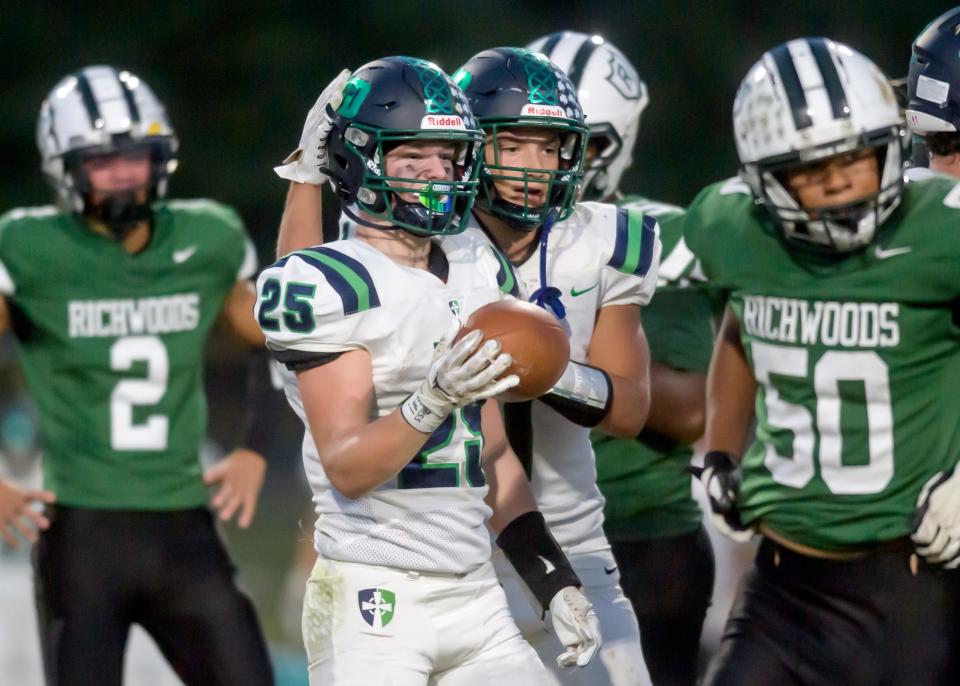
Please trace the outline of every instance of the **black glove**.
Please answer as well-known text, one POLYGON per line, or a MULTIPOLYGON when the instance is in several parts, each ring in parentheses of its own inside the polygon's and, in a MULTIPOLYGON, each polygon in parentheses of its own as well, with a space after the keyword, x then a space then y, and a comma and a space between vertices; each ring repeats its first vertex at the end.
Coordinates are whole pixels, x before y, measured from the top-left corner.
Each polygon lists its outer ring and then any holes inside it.
POLYGON ((721 451, 710 451, 705 456, 703 469, 697 474, 708 496, 711 508, 710 516, 716 529, 729 538, 740 543, 749 541, 754 532, 743 525, 737 505, 741 478, 741 471, 738 463, 731 454, 721 451))

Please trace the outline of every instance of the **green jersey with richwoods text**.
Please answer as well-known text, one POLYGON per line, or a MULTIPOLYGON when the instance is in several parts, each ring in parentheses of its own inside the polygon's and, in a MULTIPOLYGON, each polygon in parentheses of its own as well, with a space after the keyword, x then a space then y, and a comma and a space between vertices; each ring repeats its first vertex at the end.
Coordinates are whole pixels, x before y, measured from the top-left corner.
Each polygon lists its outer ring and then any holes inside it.
MULTIPOLYGON (((689 466, 693 451, 691 447, 647 430, 636 439, 621 439, 594 433, 594 445, 597 461, 598 484, 606 500, 604 529, 611 540, 629 540, 678 536, 697 529, 703 516, 692 495, 689 466)), ((655 216, 660 225, 662 254, 655 297, 642 309, 642 322, 653 359, 677 370, 705 372, 709 366, 713 336, 713 306, 708 293, 689 284, 697 262, 683 240, 683 210, 673 205, 655 202, 636 196, 631 196, 616 204, 655 216)))
POLYGON ((763 524, 790 540, 819 549, 840 551, 908 535, 919 490, 936 471, 955 465, 960 457, 960 320, 960 186, 941 178, 905 185, 901 205, 866 249, 839 259, 816 258, 787 246, 763 208, 755 206, 746 186, 734 179, 707 187, 695 200, 686 213, 685 237, 712 285, 727 291, 741 326, 741 340, 758 386, 756 402, 757 439, 742 460, 743 476, 739 505, 745 522, 763 524))
POLYGON ((44 486, 57 494, 59 504, 94 508, 164 510, 199 506, 208 500, 197 453, 206 430, 206 405, 202 375, 203 344, 225 298, 238 279, 251 276, 256 267, 254 254, 238 215, 225 206, 206 200, 156 203, 151 243, 139 254, 128 254, 117 241, 95 233, 74 215, 47 208, 13 210, 0 218, 0 291, 8 302, 30 393, 38 408, 44 449, 44 486))

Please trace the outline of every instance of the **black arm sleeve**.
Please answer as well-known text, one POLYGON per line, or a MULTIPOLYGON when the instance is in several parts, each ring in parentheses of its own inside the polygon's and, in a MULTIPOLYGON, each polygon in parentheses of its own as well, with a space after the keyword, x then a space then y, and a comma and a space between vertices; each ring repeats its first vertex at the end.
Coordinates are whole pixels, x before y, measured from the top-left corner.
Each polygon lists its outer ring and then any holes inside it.
POLYGON ((549 608, 550 602, 557 592, 568 586, 580 587, 581 583, 562 550, 548 529, 542 514, 536 510, 518 516, 506 526, 497 538, 497 543, 520 576, 537 599, 545 611, 549 608))
POLYGON ((273 443, 272 432, 264 428, 280 425, 270 419, 279 412, 290 411, 282 392, 273 387, 270 376, 269 357, 265 348, 257 348, 251 352, 248 359, 245 395, 246 400, 239 442, 240 446, 255 451, 266 458, 272 451, 273 443))

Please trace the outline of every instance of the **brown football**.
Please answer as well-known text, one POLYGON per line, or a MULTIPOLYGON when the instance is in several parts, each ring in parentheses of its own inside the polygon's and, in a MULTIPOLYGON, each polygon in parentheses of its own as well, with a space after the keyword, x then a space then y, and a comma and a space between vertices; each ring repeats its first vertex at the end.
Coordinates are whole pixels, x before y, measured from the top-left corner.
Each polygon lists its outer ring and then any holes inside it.
POLYGON ((552 314, 533 304, 517 300, 505 300, 490 303, 475 310, 458 333, 456 339, 475 329, 481 330, 485 340, 494 339, 499 341, 503 352, 509 353, 514 361, 506 374, 517 374, 520 384, 504 395, 504 400, 515 401, 528 400, 544 394, 557 382, 569 362, 570 350, 568 337, 560 323, 552 314))

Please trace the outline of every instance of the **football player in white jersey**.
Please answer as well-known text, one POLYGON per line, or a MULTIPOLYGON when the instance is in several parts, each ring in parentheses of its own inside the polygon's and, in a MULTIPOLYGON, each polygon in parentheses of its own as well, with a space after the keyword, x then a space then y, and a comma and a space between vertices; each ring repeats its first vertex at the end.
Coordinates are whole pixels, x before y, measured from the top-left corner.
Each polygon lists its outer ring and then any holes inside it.
POLYGON ((487 521, 543 608, 549 608, 566 649, 559 659, 568 665, 589 663, 600 642, 595 620, 575 573, 536 509, 520 464, 507 444, 497 402, 483 403, 518 383, 516 376, 503 376, 511 361, 494 340, 482 344, 480 331, 451 341, 460 321, 478 307, 519 292, 510 264, 488 243, 461 232, 475 198, 481 136, 462 91, 434 64, 414 58, 394 57, 374 61, 330 85, 309 115, 299 151, 278 173, 293 181, 286 212, 296 214, 297 194, 316 194, 327 175, 359 226, 353 238, 289 253, 259 277, 257 315, 274 355, 292 371, 284 390, 305 425, 304 462, 317 510, 315 544, 319 554, 304 600, 303 630, 312 684, 407 684, 547 683, 547 674, 515 626, 492 567, 487 521))
POLYGON ((612 571, 632 604, 639 623, 645 661, 654 682, 660 686, 694 686, 697 677, 700 634, 713 591, 714 575, 713 551, 702 523, 702 512, 693 497, 689 467, 693 451, 691 445, 704 430, 706 373, 712 353, 714 304, 709 294, 696 286, 696 259, 683 240, 683 209, 638 195, 624 196, 619 181, 632 162, 642 113, 649 101, 647 88, 632 64, 618 48, 600 36, 564 31, 541 37, 527 47, 542 53, 566 72, 577 91, 590 131, 580 200, 598 200, 650 214, 658 220, 662 250, 656 296, 641 316, 651 353, 650 377, 651 407, 643 432, 627 439, 598 434, 594 438, 599 487, 605 498, 604 527, 619 567, 612 571))
MULTIPOLYGON (((555 314, 570 335, 571 361, 561 380, 549 393, 533 402, 505 405, 504 412, 510 443, 527 467, 536 501, 552 532, 571 560, 597 613, 605 641, 599 659, 586 670, 554 672, 556 683, 623 684, 648 683, 636 617, 616 580, 616 563, 602 527, 604 500, 598 488, 589 431, 594 427, 613 436, 634 437, 642 430, 649 406, 648 353, 640 321, 640 308, 649 301, 655 289, 660 249, 657 223, 652 216, 606 204, 576 203, 588 133, 575 89, 564 72, 542 55, 520 48, 498 48, 478 53, 454 74, 486 135, 484 164, 480 174, 480 190, 472 222, 512 261, 532 300, 555 314)), ((515 618, 546 664, 558 645, 537 616, 537 608, 525 598, 509 565, 497 564, 515 618)))
POLYGON ((913 133, 922 139, 929 152, 929 171, 922 167, 913 167, 907 170, 909 180, 918 180, 934 173, 960 177, 960 64, 956 61, 960 50, 960 36, 957 31, 960 24, 960 7, 955 7, 933 20, 914 41, 907 80, 907 92, 908 100, 905 117, 913 133))

